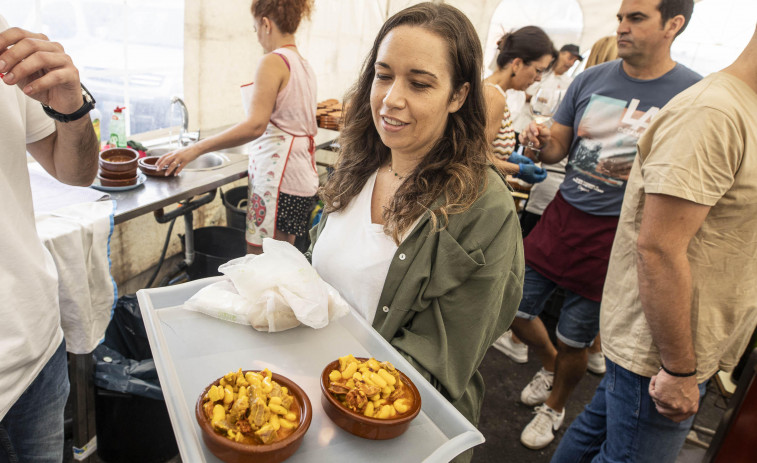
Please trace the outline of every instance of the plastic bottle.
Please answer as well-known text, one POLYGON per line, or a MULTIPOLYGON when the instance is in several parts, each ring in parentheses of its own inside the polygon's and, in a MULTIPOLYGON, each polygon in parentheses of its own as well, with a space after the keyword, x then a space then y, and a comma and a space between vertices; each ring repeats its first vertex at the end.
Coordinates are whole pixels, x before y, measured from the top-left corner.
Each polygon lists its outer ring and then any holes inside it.
POLYGON ((117 106, 113 112, 110 123, 110 129, 109 144, 113 147, 126 147, 127 145, 125 126, 125 115, 124 111, 126 108, 117 106))
POLYGON ((101 112, 95 107, 89 114, 91 119, 96 136, 99 144, 101 142, 101 112))

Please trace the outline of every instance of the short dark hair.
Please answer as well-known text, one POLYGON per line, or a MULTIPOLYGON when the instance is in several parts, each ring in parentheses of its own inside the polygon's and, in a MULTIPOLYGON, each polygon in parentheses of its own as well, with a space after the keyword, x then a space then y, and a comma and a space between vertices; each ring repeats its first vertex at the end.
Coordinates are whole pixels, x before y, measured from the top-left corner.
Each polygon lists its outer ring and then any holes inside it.
POLYGON ((557 57, 557 53, 552 42, 546 33, 540 28, 536 26, 526 26, 511 33, 507 33, 502 36, 498 42, 498 46, 497 67, 502 68, 516 58, 519 58, 526 64, 539 59, 545 55, 551 55, 553 60, 557 57))
POLYGON ((658 7, 657 7, 661 14, 662 22, 663 27, 667 22, 667 21, 678 15, 682 15, 684 17, 684 21, 683 25, 676 35, 677 36, 681 34, 686 28, 692 15, 694 6, 694 0, 660 0, 658 7))

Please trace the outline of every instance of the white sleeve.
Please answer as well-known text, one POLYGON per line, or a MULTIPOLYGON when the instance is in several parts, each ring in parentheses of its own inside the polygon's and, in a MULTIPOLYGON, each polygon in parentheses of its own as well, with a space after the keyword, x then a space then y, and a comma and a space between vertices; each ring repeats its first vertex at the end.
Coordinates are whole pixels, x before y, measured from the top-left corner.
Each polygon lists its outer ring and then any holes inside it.
MULTIPOLYGON (((25 109, 26 141, 27 144, 35 142, 47 137, 55 131, 55 126, 54 121, 45 114, 40 103, 23 94, 21 90, 16 87, 22 113, 25 109), (25 102, 25 108, 23 107, 25 102)), ((0 15, 0 32, 8 29, 9 25, 3 16, 0 15)))
POLYGON ((55 124, 53 120, 45 114, 40 103, 24 95, 26 103, 26 143, 29 144, 41 140, 46 137, 55 132, 55 124))

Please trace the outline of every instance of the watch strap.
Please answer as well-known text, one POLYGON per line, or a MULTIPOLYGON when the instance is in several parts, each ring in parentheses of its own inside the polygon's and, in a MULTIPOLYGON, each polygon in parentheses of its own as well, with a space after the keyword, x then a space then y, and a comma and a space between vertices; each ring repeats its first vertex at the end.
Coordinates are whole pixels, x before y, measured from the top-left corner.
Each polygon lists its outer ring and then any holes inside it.
POLYGON ((43 109, 47 115, 57 121, 65 123, 75 121, 87 114, 95 107, 96 102, 94 98, 82 83, 80 85, 83 98, 83 105, 77 110, 70 114, 64 114, 60 113, 49 106, 44 104, 42 104, 43 109))

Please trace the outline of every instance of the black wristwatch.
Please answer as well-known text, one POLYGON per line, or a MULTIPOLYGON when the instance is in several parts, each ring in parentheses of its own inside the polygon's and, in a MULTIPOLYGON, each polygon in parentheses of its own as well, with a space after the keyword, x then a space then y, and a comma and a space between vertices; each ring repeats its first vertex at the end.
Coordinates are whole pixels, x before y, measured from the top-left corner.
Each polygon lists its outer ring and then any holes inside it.
POLYGON ((83 105, 76 111, 70 114, 63 114, 56 111, 50 107, 44 104, 42 104, 43 109, 49 117, 57 121, 65 123, 75 121, 87 114, 95 107, 96 102, 94 98, 82 83, 81 86, 81 90, 83 98, 83 105))

